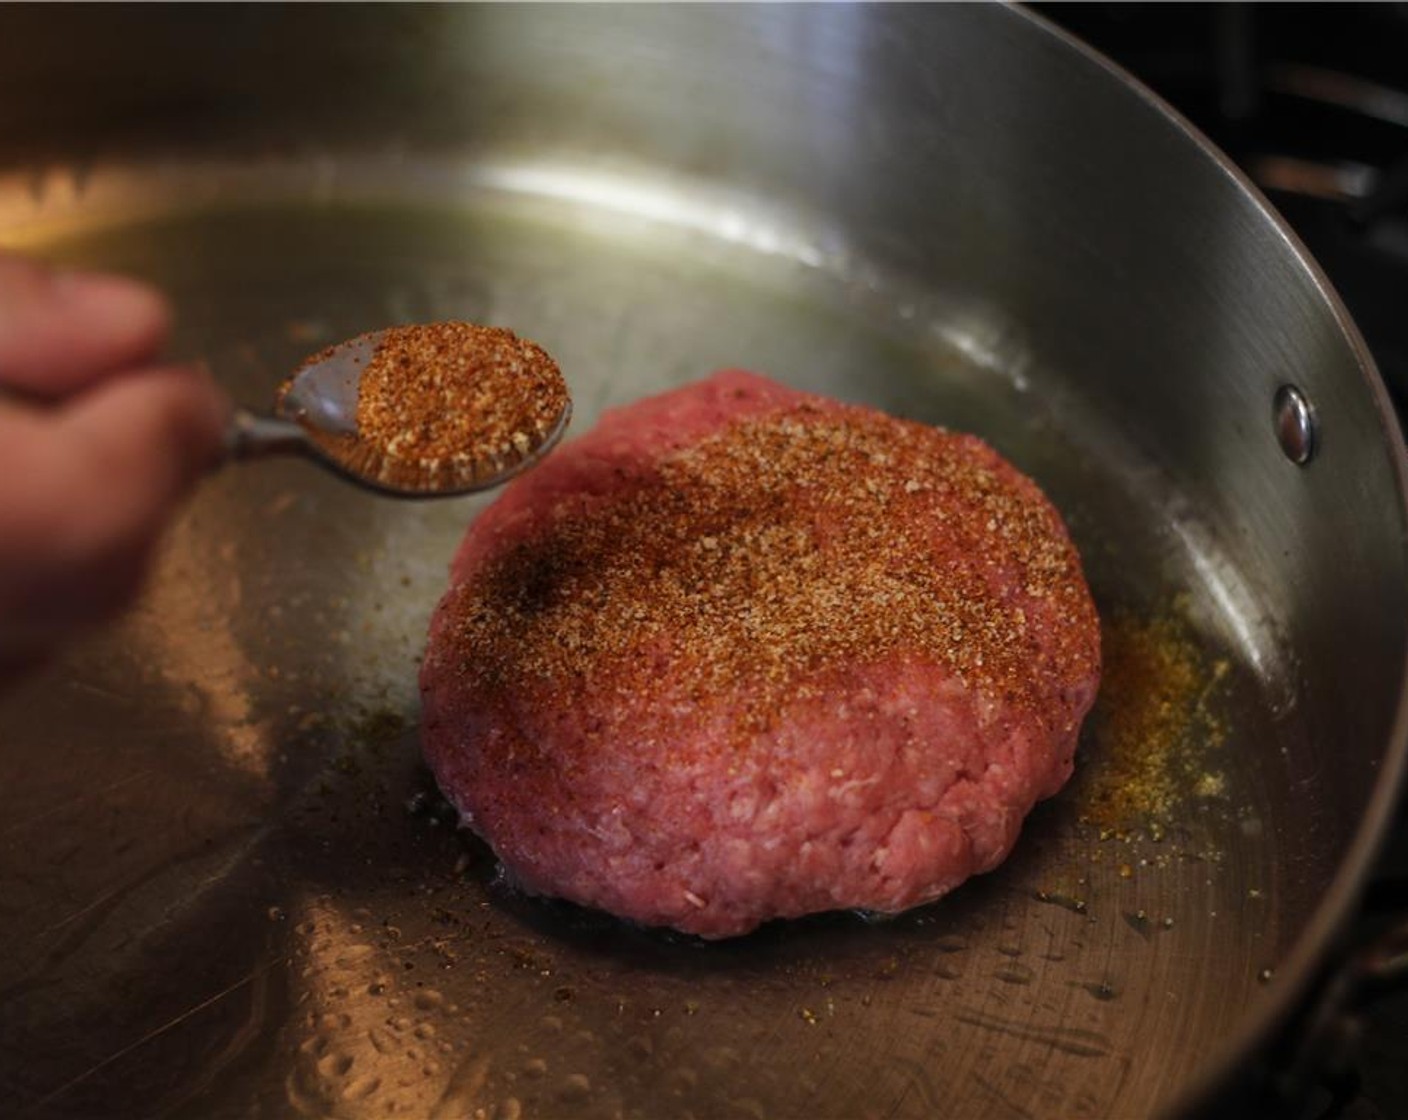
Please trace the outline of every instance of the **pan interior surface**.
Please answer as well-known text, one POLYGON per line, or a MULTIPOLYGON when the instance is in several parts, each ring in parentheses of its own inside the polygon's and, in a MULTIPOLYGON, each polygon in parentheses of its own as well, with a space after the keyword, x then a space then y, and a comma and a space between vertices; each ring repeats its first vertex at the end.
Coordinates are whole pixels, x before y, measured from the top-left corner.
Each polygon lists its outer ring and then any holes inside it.
POLYGON ((167 288, 179 306, 179 352, 206 360, 239 400, 260 405, 306 353, 389 322, 458 318, 510 326, 547 347, 567 375, 581 432, 605 409, 730 366, 983 436, 1039 481, 1068 519, 1106 624, 1107 682, 1070 787, 1034 812, 1010 861, 938 903, 883 923, 845 914, 775 925, 735 942, 711 944, 630 928, 603 916, 518 895, 500 883, 491 854, 448 819, 418 758, 416 678, 426 624, 460 535, 484 499, 413 505, 366 496, 298 462, 245 466, 208 479, 169 539, 152 589, 132 616, 2 702, 0 904, 6 911, 0 972, 0 1094, 20 1116, 82 1116, 115 1102, 142 1102, 152 1114, 206 1116, 1145 1116, 1165 1107, 1253 1009, 1331 876, 1346 829, 1306 779, 1275 630, 1188 501, 1083 397, 1078 372, 1048 366, 999 309, 937 296, 900 278, 827 255, 824 238, 811 239, 647 179, 566 192, 540 167, 472 181, 454 166, 404 164, 402 198, 355 180, 244 201, 210 168, 126 168, 105 211, 103 181, 88 184, 85 204, 0 230, 0 241, 56 261, 135 272, 167 288), (1138 704, 1155 687, 1174 690, 1175 715, 1138 704), (1170 752, 1164 771, 1144 768, 1140 745, 1170 752))

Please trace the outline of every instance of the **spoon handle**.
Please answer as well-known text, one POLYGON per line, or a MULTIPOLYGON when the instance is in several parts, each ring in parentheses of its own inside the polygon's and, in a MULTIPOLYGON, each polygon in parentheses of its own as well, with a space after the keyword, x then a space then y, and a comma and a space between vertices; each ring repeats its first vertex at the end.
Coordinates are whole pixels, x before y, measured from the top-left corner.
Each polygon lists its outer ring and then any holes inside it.
POLYGON ((258 414, 241 407, 234 410, 225 432, 226 458, 233 460, 246 460, 286 454, 307 454, 310 449, 310 441, 304 428, 295 422, 258 414))

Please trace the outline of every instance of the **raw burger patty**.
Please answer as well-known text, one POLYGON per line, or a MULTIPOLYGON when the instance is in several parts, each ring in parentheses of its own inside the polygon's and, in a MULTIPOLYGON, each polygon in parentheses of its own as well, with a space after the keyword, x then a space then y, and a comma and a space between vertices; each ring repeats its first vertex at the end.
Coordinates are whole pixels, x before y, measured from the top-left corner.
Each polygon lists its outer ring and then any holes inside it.
POLYGON ((1035 485, 979 440, 792 390, 751 374, 732 371, 606 414, 597 427, 512 484, 472 526, 452 566, 452 585, 434 615, 422 674, 424 750, 443 790, 523 888, 711 938, 743 934, 767 920, 845 907, 893 913, 937 898, 1007 857, 1026 812, 1069 778, 1080 723, 1096 697, 1100 664, 1098 619, 1063 522, 1035 485))

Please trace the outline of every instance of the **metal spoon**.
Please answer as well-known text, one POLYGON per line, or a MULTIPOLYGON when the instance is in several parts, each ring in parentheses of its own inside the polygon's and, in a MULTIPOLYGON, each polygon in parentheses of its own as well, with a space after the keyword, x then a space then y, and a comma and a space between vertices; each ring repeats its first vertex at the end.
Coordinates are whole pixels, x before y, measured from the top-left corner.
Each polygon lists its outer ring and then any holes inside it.
POLYGON ((443 473, 409 478, 403 473, 390 478, 376 469, 383 452, 360 435, 357 423, 357 408, 362 375, 390 330, 363 335, 326 350, 303 364, 280 389, 273 415, 260 414, 241 407, 235 409, 226 432, 227 460, 247 460, 280 455, 298 455, 309 459, 357 485, 382 494, 406 498, 451 497, 498 487, 540 460, 559 442, 570 421, 571 402, 566 400, 555 422, 539 435, 504 452, 475 457, 467 468, 448 477, 443 473))

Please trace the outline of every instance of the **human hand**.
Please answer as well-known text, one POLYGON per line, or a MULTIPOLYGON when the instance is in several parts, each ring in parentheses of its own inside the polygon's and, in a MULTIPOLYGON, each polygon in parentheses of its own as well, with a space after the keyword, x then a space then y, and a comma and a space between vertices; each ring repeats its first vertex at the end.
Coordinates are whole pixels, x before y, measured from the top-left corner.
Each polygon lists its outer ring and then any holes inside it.
POLYGON ((131 279, 57 271, 0 253, 0 687, 73 636, 124 609, 139 592, 158 537, 192 484, 218 460, 228 404, 209 378, 195 369, 153 364, 167 338, 171 312, 160 295, 131 279))

